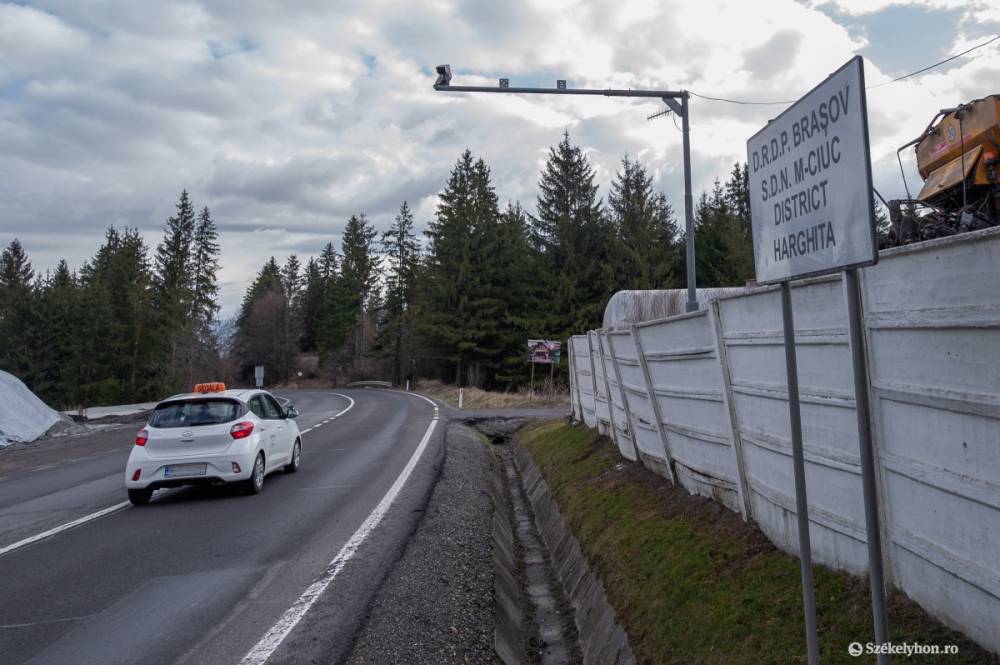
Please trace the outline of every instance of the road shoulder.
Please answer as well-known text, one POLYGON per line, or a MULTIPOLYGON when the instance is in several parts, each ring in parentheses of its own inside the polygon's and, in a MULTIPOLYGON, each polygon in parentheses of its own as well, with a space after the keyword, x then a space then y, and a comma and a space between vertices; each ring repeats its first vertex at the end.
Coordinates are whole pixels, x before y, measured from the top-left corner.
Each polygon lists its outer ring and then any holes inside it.
POLYGON ((400 558, 376 595, 347 662, 353 664, 386 663, 494 663, 493 632, 492 500, 486 490, 491 468, 488 446, 480 435, 462 424, 453 422, 447 428, 443 469, 425 510, 424 516, 400 558))

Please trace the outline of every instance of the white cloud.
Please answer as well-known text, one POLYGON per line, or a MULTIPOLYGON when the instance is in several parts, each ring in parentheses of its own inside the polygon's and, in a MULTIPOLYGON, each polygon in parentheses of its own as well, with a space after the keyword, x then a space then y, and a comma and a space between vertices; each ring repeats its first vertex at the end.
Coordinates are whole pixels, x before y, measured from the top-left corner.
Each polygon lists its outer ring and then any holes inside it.
MULTIPOLYGON (((706 94, 752 100, 795 99, 867 44, 821 11, 793 0, 741 3, 718 0, 641 0, 395 3, 388 0, 282 3, 227 0, 208 3, 46 0, 34 6, 0 4, 0 244, 20 235, 38 269, 53 266, 63 255, 76 267, 96 249, 107 223, 138 225, 153 246, 181 188, 187 187, 197 205, 209 205, 222 229, 224 312, 232 314, 247 281, 267 257, 316 253, 328 239, 336 244, 348 215, 362 211, 383 228, 406 198, 421 225, 433 216, 437 195, 457 157, 467 147, 488 161, 501 202, 516 200, 533 210, 539 170, 564 129, 588 150, 604 194, 625 153, 642 158, 681 214, 680 136, 670 119, 646 120, 662 103, 597 97, 525 97, 452 95, 432 92, 433 65, 451 62, 457 83, 495 84, 497 75, 530 85, 551 85, 560 77, 577 86, 683 88, 706 94)), ((876 183, 885 195, 901 194, 894 148, 920 131, 938 108, 990 92, 981 86, 999 79, 997 44, 947 70, 869 92, 876 183)), ((691 99, 693 161, 696 193, 744 157, 746 138, 782 108, 735 105, 691 99)), ((991 10, 984 3, 962 3, 966 23, 987 19, 991 10)), ((855 14, 873 11, 873 4, 840 0, 839 10, 855 14)), ((876 63, 866 63, 869 82, 885 81, 876 63)), ((978 39, 960 31, 957 40, 972 46, 978 39)))

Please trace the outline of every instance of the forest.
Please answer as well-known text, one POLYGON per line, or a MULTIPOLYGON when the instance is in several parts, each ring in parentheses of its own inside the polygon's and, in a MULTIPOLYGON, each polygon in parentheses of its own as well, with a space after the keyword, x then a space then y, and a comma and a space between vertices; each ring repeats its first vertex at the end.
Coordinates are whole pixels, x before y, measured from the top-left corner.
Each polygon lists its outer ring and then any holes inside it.
MULTIPOLYGON (((15 374, 49 404, 63 408, 152 400, 187 389, 196 381, 222 379, 239 386, 251 383, 254 365, 264 365, 269 386, 309 378, 335 385, 353 379, 382 379, 398 383, 423 378, 500 390, 522 387, 528 380, 527 338, 567 341, 569 335, 600 327, 606 302, 617 290, 685 287, 683 222, 642 163, 625 155, 604 198, 583 149, 564 133, 540 173, 533 215, 517 201, 501 205, 487 162, 466 150, 458 157, 440 193, 436 213, 418 234, 417 221, 404 200, 388 229, 379 233, 362 211, 346 220, 338 247, 329 241, 304 262, 296 255, 267 260, 248 286, 238 311, 225 320, 218 316, 219 231, 208 207, 198 210, 184 191, 152 252, 137 229, 109 227, 95 255, 74 271, 64 261, 44 272, 34 270, 25 248, 13 238, 0 255, 0 368, 15 374)), ((697 199, 695 214, 698 287, 741 286, 754 277, 746 166, 739 163, 697 199)))

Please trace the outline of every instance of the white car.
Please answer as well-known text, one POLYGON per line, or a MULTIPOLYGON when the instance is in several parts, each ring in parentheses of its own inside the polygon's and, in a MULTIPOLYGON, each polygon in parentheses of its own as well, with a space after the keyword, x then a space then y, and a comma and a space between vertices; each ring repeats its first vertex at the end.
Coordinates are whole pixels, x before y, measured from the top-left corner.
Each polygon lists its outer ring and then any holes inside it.
POLYGON ((291 404, 283 407, 274 396, 263 390, 226 390, 224 384, 198 384, 193 393, 176 395, 161 402, 155 407, 146 426, 138 432, 126 466, 125 483, 129 499, 135 506, 147 503, 156 489, 198 484, 243 483, 248 493, 260 493, 266 474, 279 469, 292 473, 298 469, 301 457, 301 435, 294 418, 299 414, 291 404))

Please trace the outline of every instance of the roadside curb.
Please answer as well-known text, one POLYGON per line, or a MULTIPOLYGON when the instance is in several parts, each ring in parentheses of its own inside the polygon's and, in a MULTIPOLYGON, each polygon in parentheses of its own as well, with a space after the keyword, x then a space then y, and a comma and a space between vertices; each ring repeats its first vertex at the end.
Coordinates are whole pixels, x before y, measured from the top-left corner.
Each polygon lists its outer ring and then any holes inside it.
MULTIPOLYGON (((515 440, 511 442, 515 462, 522 477, 522 482, 535 516, 536 521, 566 596, 573 608, 584 663, 599 665, 632 665, 636 662, 624 629, 615 622, 614 611, 608 601, 603 584, 586 561, 578 542, 567 527, 544 479, 527 450, 515 440)), ((500 544, 502 528, 498 524, 498 512, 494 512, 495 553, 500 544)), ((501 509, 495 489, 491 486, 495 504, 501 509)), ((496 580, 498 588, 502 577, 498 568, 496 580)), ((497 607, 501 606, 501 598, 498 590, 497 607)), ((510 661, 500 656, 506 662, 526 662, 518 659, 510 661)), ((498 638, 497 650, 500 655, 500 643, 498 638)), ((512 538, 508 528, 507 539, 512 538)), ((498 485, 495 479, 491 485, 498 485)), ((498 636, 500 626, 498 615, 498 636)))

